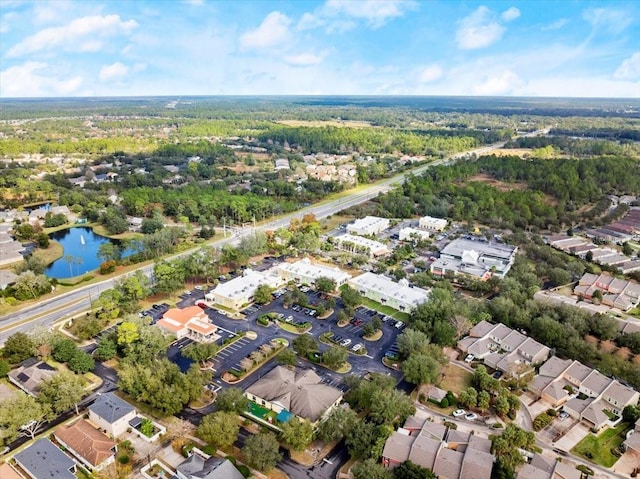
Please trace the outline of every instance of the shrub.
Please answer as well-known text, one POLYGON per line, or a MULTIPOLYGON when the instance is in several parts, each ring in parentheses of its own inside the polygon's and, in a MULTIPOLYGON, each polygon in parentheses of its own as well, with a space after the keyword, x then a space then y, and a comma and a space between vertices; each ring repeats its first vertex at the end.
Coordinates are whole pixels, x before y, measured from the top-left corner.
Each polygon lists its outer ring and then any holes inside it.
POLYGON ((546 413, 542 413, 534 419, 533 424, 533 428, 535 431, 539 431, 543 429, 549 424, 550 424, 553 419, 551 416, 546 413))
POLYGON ((108 260, 110 261, 106 261, 101 264, 99 270, 100 274, 109 274, 114 272, 116 268, 116 262, 112 260, 108 260))
POLYGON ((558 413, 555 409, 551 408, 546 411, 546 414, 552 417, 556 417, 558 414, 558 413))
POLYGON ((125 465, 129 463, 130 461, 130 457, 127 455, 123 455, 125 454, 118 456, 118 462, 123 465, 125 465))
POLYGON ((443 408, 445 408, 449 407, 449 402, 447 398, 448 397, 446 397, 441 400, 440 405, 443 408))

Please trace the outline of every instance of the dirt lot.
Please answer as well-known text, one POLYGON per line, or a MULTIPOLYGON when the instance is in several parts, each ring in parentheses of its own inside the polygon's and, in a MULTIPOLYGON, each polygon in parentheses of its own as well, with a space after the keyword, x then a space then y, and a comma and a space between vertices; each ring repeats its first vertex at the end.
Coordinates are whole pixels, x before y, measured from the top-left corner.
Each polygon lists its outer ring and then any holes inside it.
POLYGON ((498 156, 527 156, 531 155, 532 149, 524 148, 515 148, 513 149, 498 149, 491 152, 491 154, 498 156))
POLYGON ((441 381, 439 387, 447 391, 451 391, 455 394, 458 394, 471 385, 471 373, 453 364, 450 364, 444 369, 443 374, 444 377, 441 381))
POLYGON ((527 188, 527 185, 524 183, 511 183, 503 182, 485 174, 479 174, 468 178, 467 182, 479 182, 488 184, 501 191, 523 190, 527 188))
POLYGON ((331 126, 338 127, 361 128, 369 128, 374 127, 369 122, 344 120, 344 121, 333 120, 321 121, 289 120, 283 120, 278 122, 285 125, 293 127, 318 127, 331 126))

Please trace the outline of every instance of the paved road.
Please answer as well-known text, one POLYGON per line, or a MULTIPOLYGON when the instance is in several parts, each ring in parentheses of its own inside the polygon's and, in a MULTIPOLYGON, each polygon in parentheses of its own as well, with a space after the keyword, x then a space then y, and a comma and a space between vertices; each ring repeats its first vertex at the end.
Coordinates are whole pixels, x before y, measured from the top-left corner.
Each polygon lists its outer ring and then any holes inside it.
MULTIPOLYGON (((26 332, 39 325, 50 325, 60 320, 88 310, 92 300, 96 299, 102 291, 112 288, 115 282, 123 276, 118 276, 93 285, 82 286, 75 290, 53 298, 45 300, 14 313, 0 317, 0 346, 11 335, 17 332, 26 332)), ((479 156, 503 147, 506 142, 500 142, 453 155, 415 168, 379 182, 339 199, 319 203, 256 226, 260 230, 271 230, 288 225, 291 219, 300 217, 309 213, 314 214, 319 219, 323 219, 345 209, 362 203, 390 190, 395 186, 402 183, 408 175, 420 175, 433 166, 447 164, 457 159, 473 155, 479 156)), ((239 241, 239 235, 233 235, 219 240, 213 244, 218 247, 239 241)), ((518 136, 527 137, 548 133, 548 128, 518 136)), ((154 265, 149 265, 138 268, 150 277, 154 265)), ((171 256, 176 257, 191 254, 199 249, 199 247, 171 256)))

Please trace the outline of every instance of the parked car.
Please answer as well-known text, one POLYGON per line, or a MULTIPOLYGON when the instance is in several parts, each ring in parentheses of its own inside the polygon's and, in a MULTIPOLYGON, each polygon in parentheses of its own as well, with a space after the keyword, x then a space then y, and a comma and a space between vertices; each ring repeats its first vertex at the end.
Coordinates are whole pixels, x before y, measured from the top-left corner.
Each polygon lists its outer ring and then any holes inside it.
POLYGON ((475 358, 476 357, 472 354, 470 354, 466 356, 464 361, 467 363, 471 363, 475 358))
POLYGON ((292 315, 288 315, 290 316, 286 317, 285 322, 289 323, 293 321, 293 317, 292 315))
POLYGON ((395 325, 395 328, 400 329, 402 329, 404 326, 404 322, 400 321, 397 321, 395 325))
POLYGON ((349 338, 345 339, 340 343, 343 347, 346 347, 352 343, 351 339, 347 339, 349 338))
POLYGON ((457 409, 452 413, 454 417, 460 417, 465 415, 466 413, 467 412, 461 409, 457 409))
POLYGON ((473 421, 477 419, 479 417, 474 413, 469 413, 464 416, 466 420, 471 421, 473 421))
POLYGON ((208 307, 208 306, 205 302, 201 301, 197 301, 196 304, 199 307, 203 309, 207 309, 208 307))
POLYGON ((280 312, 277 316, 278 319, 283 319, 285 316, 285 314, 281 313, 280 312))
POLYGON ((493 373, 492 377, 495 379, 500 379, 502 377, 503 373, 502 371, 497 371, 493 373))
POLYGON ((183 292, 183 295, 187 295, 188 296, 192 294, 191 291, 187 290, 183 292))
POLYGON ((564 420, 569 417, 569 414, 567 412, 561 411, 563 412, 560 412, 559 416, 558 416, 560 420, 564 420))
POLYGON ((359 343, 357 344, 356 344, 352 347, 352 351, 355 352, 356 352, 360 351, 363 347, 363 345, 359 343))

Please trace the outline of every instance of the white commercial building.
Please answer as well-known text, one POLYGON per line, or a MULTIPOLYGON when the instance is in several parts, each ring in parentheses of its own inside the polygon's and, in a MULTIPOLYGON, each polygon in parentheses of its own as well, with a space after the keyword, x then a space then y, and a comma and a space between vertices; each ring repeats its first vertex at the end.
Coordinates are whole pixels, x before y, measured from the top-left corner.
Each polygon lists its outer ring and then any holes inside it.
POLYGON ((426 216, 419 219, 419 227, 431 231, 442 231, 447 228, 448 223, 446 219, 437 218, 428 216, 426 216))
POLYGON ((276 267, 264 272, 256 271, 249 269, 245 270, 242 275, 224 283, 220 283, 215 289, 208 293, 205 297, 207 301, 216 303, 233 310, 240 310, 243 306, 253 302, 253 297, 258 286, 263 285, 267 285, 274 289, 276 289, 284 284, 284 280, 278 273, 276 267))
POLYGON ((409 286, 408 281, 404 279, 396 282, 385 276, 367 272, 348 281, 348 285, 360 292, 363 296, 395 309, 402 311, 408 312, 412 310, 420 304, 427 301, 429 297, 430 291, 421 288, 409 286))
POLYGON ((410 227, 405 227, 407 228, 402 228, 399 232, 399 240, 403 241, 422 240, 426 240, 430 237, 430 233, 424 230, 410 227))
POLYGON ((347 225, 347 232, 356 235, 375 235, 389 228, 390 224, 389 219, 371 216, 367 216, 356 220, 354 223, 347 225))
POLYGON ((313 264, 307 257, 294 263, 283 263, 277 266, 280 275, 287 281, 293 281, 299 284, 313 285, 318 278, 323 277, 329 278, 335 281, 337 287, 347 282, 352 276, 336 267, 327 266, 318 264, 313 264))
POLYGON ((338 249, 356 254, 362 254, 371 257, 383 256, 390 253, 391 251, 386 245, 380 242, 360 236, 356 236, 349 234, 338 236, 333 238, 333 244, 338 249))
POLYGON ((464 275, 485 281, 494 275, 503 278, 507 273, 515 260, 517 248, 510 245, 463 239, 456 239, 443 248, 438 259, 430 267, 432 275, 439 277, 444 277, 450 274, 454 276, 464 275))

